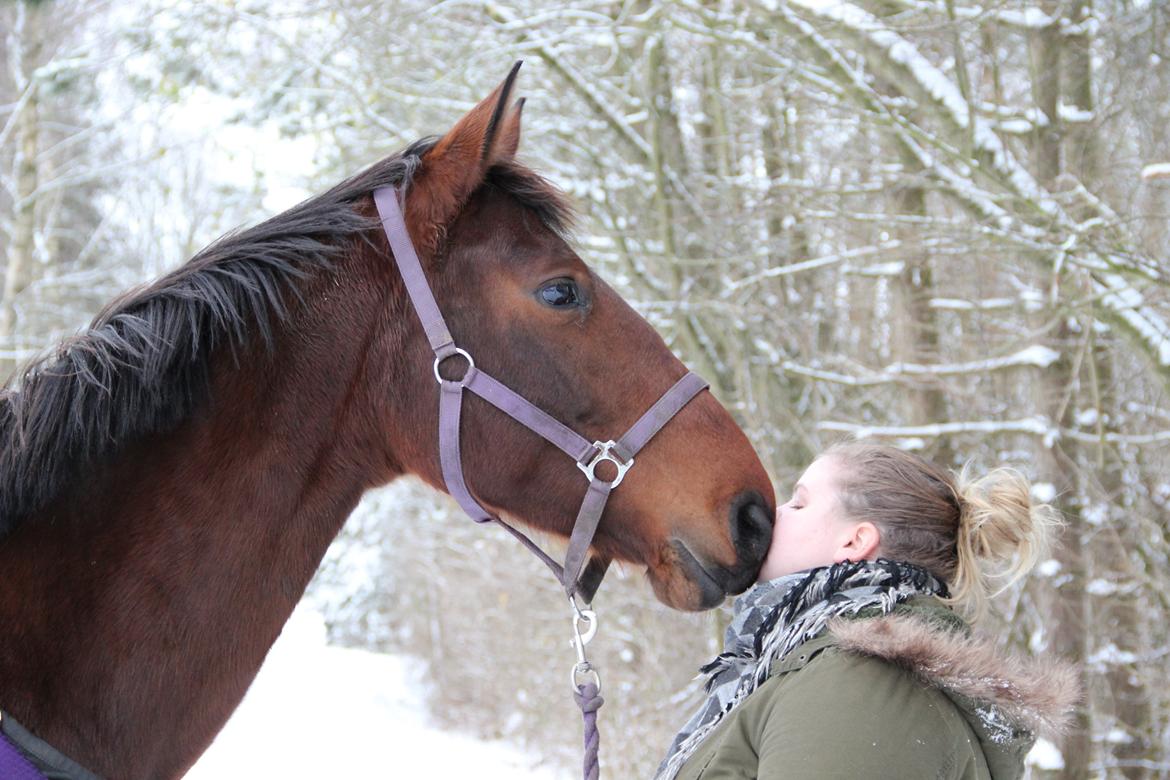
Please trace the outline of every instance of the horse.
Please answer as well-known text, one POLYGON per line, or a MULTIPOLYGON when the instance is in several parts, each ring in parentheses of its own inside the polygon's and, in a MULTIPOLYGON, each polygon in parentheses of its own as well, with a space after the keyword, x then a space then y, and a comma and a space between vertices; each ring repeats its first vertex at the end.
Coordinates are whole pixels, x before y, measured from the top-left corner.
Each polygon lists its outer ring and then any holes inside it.
MULTIPOLYGON (((515 72, 440 137, 428 137, 260 225, 220 238, 177 269, 109 304, 86 329, 26 367, 0 397, 0 710, 77 764, 103 777, 133 780, 180 778, 207 747, 241 699, 338 531, 365 491, 409 473, 444 491, 436 431, 438 416, 431 352, 378 219, 371 193, 388 186, 404 193, 404 220, 450 330, 477 362, 566 426, 601 438, 623 429, 687 371, 656 331, 587 266, 570 244, 574 214, 560 190, 517 159, 524 100, 511 101, 515 72)), ((689 402, 638 455, 638 463, 605 508, 589 554, 644 568, 657 599, 678 610, 706 609, 753 583, 770 540, 775 497, 763 465, 728 411, 705 391, 689 402)), ((468 488, 483 507, 553 536, 568 537, 583 488, 580 472, 548 443, 475 396, 462 412, 462 454, 468 488)))

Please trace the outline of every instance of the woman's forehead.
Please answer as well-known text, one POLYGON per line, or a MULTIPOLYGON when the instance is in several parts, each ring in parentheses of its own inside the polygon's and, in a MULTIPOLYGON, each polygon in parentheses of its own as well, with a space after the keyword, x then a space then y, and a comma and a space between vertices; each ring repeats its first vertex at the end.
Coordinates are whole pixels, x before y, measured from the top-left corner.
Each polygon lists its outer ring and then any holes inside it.
POLYGON ((796 484, 796 488, 802 487, 809 489, 824 488, 835 482, 839 466, 836 459, 831 456, 822 456, 813 461, 807 468, 796 484))

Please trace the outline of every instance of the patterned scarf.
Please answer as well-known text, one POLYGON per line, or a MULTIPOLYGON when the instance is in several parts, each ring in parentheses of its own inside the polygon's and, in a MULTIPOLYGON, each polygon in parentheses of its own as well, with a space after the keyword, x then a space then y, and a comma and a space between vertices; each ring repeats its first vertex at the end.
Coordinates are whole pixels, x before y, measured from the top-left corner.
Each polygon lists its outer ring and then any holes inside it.
POLYGON ((872 609, 886 615, 898 604, 916 595, 947 595, 946 586, 921 567, 880 559, 875 561, 845 562, 791 574, 755 586, 735 600, 733 618, 725 633, 724 651, 700 670, 706 677, 707 698, 673 741, 655 776, 657 780, 672 780, 695 749, 718 723, 768 678, 772 666, 794 648, 822 632, 830 619, 872 609))

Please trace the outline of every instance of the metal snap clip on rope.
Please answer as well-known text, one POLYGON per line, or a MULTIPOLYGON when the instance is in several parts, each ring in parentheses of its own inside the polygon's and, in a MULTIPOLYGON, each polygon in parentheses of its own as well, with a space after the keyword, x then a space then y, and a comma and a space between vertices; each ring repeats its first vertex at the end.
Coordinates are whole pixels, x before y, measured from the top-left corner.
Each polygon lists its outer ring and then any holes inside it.
POLYGON ((578 605, 574 596, 569 598, 573 611, 573 636, 570 642, 576 651, 577 661, 572 668, 570 674, 570 682, 571 690, 575 693, 579 693, 583 685, 587 682, 593 683, 599 695, 601 688, 600 675, 587 659, 586 652, 586 646, 593 639, 597 632, 598 624, 596 613, 590 608, 581 609, 578 605), (581 626, 583 621, 586 625, 583 632, 581 626))

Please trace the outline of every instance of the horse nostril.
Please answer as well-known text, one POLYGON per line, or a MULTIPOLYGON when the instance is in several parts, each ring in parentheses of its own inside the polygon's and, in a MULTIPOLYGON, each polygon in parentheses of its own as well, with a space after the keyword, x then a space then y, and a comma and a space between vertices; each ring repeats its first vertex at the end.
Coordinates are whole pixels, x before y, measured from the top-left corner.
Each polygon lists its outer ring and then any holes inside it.
POLYGON ((758 567, 770 545, 773 526, 772 513, 761 497, 753 492, 740 497, 733 505, 731 521, 733 542, 740 562, 747 567, 758 567))
POLYGON ((729 520, 732 540, 736 554, 735 564, 721 569, 726 581, 725 586, 728 593, 739 593, 747 589, 755 580, 771 542, 772 534, 772 513, 761 496, 753 491, 738 495, 732 503, 729 520))

